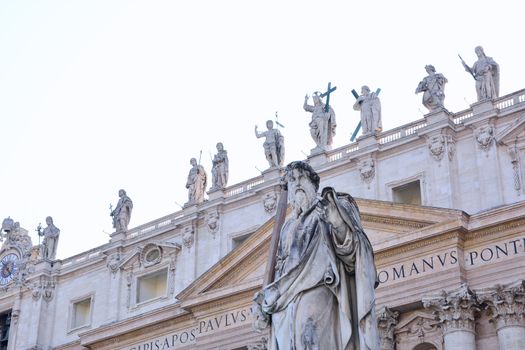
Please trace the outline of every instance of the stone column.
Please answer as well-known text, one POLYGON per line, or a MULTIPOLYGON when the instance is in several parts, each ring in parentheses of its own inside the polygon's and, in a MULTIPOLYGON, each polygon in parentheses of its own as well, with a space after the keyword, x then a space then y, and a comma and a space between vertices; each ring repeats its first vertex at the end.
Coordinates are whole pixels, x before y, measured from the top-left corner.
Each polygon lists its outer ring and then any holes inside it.
POLYGON ((475 331, 475 315, 479 310, 479 305, 475 294, 468 288, 466 284, 462 284, 458 289, 449 292, 443 291, 440 294, 423 298, 423 303, 425 307, 433 310, 442 327, 444 340, 444 348, 447 350, 476 350, 475 331))
POLYGON ((395 311, 391 311, 388 307, 384 307, 377 312, 378 323, 378 327, 381 343, 381 350, 394 350, 395 348, 394 329, 398 322, 399 312, 395 311))
POLYGON ((483 289, 478 292, 479 300, 487 305, 488 309, 487 311, 491 321, 496 327, 499 345, 500 349, 511 350, 525 349, 525 281, 521 280, 520 281, 505 285, 497 285, 492 288, 483 289))

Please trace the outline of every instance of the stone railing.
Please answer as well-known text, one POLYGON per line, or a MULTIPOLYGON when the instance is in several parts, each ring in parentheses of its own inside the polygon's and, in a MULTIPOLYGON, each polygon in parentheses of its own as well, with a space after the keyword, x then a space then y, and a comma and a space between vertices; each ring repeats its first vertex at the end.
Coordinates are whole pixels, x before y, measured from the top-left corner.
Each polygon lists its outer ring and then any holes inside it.
POLYGON ((68 258, 64 260, 63 259, 60 267, 65 268, 81 263, 100 257, 100 256, 102 252, 102 247, 98 247, 96 248, 68 258))
POLYGON ((402 138, 414 134, 419 129, 428 125, 425 119, 421 119, 416 121, 385 132, 381 133, 379 139, 379 144, 385 144, 402 138))
POLYGON ((128 239, 132 238, 155 231, 165 230, 167 227, 175 225, 176 221, 184 216, 183 210, 171 214, 163 217, 156 220, 137 227, 131 229, 127 232, 126 236, 128 239))
POLYGON ((351 153, 355 152, 359 150, 358 144, 356 143, 351 143, 353 144, 343 146, 343 147, 338 148, 328 153, 327 160, 329 162, 334 162, 341 159, 351 153))
POLYGON ((250 179, 241 183, 229 187, 225 189, 225 196, 227 197, 231 197, 248 191, 255 187, 264 183, 264 179, 263 176, 258 176, 258 177, 250 179))
POLYGON ((517 91, 511 94, 506 95, 499 98, 494 101, 494 107, 500 110, 506 109, 518 104, 523 103, 525 102, 525 89, 517 91))
POLYGON ((473 112, 472 109, 468 109, 454 114, 453 119, 454 124, 460 124, 462 123, 473 116, 473 112))

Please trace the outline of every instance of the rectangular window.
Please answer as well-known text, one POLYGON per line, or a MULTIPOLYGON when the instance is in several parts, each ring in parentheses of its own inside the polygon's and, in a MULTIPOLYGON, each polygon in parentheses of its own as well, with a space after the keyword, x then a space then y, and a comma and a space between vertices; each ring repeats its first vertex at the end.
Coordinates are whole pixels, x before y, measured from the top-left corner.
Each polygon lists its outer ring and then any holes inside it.
POLYGON ((92 299, 90 296, 89 298, 75 302, 74 302, 72 306, 71 325, 70 329, 75 329, 86 326, 89 326, 91 322, 91 309, 92 299))
POLYGON ((421 191, 420 180, 415 181, 411 182, 392 188, 392 195, 393 201, 397 203, 422 205, 421 195, 421 191))
POLYGON ((9 311, 4 313, 0 314, 0 350, 7 350, 8 348, 9 332, 10 328, 11 316, 11 311, 9 311))
POLYGON ((167 284, 168 270, 164 269, 138 278, 137 281, 137 286, 136 303, 141 303, 153 299, 166 296, 167 292, 167 284))

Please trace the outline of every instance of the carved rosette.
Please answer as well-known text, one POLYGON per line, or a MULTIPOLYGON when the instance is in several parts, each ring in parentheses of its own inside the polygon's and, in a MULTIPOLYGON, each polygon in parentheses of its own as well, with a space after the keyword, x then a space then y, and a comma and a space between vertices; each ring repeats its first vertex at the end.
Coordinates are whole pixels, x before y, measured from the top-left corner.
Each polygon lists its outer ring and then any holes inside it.
POLYGON ((208 228, 208 230, 213 236, 215 239, 215 234, 218 232, 220 224, 220 216, 218 211, 216 210, 211 210, 206 214, 205 221, 208 228))
POLYGON ((190 248, 193 246, 194 240, 194 231, 192 226, 188 226, 184 228, 182 236, 182 241, 184 246, 189 249, 190 248))
POLYGON ((391 311, 388 307, 383 307, 377 314, 378 323, 378 327, 381 343, 381 350, 393 350, 395 345, 394 333, 394 329, 398 322, 399 312, 395 311, 391 311))
POLYGON ((271 214, 273 214, 277 206, 277 195, 273 192, 266 194, 263 202, 264 208, 266 213, 271 214))
POLYGON ((488 313, 491 322, 493 322, 498 330, 503 327, 510 326, 525 326, 525 281, 521 280, 520 281, 506 285, 497 285, 492 288, 483 289, 477 292, 479 301, 487 305, 488 309, 488 313))
POLYGON ((470 290, 466 284, 462 284, 458 289, 449 292, 443 291, 437 295, 423 298, 423 304, 425 308, 431 309, 436 317, 436 319, 440 321, 444 334, 458 330, 475 332, 475 315, 480 311, 479 303, 475 294, 470 290))
POLYGON ((443 158, 446 153, 450 162, 452 160, 455 153, 455 142, 454 138, 450 135, 437 135, 429 138, 427 142, 430 154, 436 161, 440 162, 443 158))
POLYGON ((476 129, 474 133, 475 133, 475 138, 480 148, 481 149, 488 152, 493 143, 494 143, 495 137, 494 135, 495 133, 494 127, 492 125, 488 124, 488 125, 481 126, 476 129))
POLYGON ((360 176, 362 181, 368 184, 370 184, 373 179, 375 175, 375 163, 373 159, 367 159, 360 162, 359 167, 360 176))

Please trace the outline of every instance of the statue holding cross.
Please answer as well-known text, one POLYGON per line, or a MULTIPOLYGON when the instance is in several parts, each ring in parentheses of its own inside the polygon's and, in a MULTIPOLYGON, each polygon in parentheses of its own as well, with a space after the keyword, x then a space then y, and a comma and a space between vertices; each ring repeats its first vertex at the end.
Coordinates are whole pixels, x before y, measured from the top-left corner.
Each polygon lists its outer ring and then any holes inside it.
POLYGON ((314 102, 313 106, 308 104, 309 95, 306 95, 303 107, 305 111, 312 113, 312 119, 309 125, 311 135, 317 146, 313 151, 316 152, 323 152, 330 149, 331 147, 336 128, 335 113, 331 106, 329 104, 330 94, 337 89, 331 86, 329 82, 327 91, 324 93, 315 92, 312 97, 314 102), (322 98, 326 96, 326 103, 323 103, 322 98))
POLYGON ((362 135, 365 136, 372 135, 382 130, 381 113, 381 106, 379 98, 377 97, 377 93, 371 92, 369 87, 365 85, 361 90, 361 95, 358 97, 354 90, 352 91, 357 101, 353 104, 353 109, 361 112, 361 125, 363 129, 362 135))

